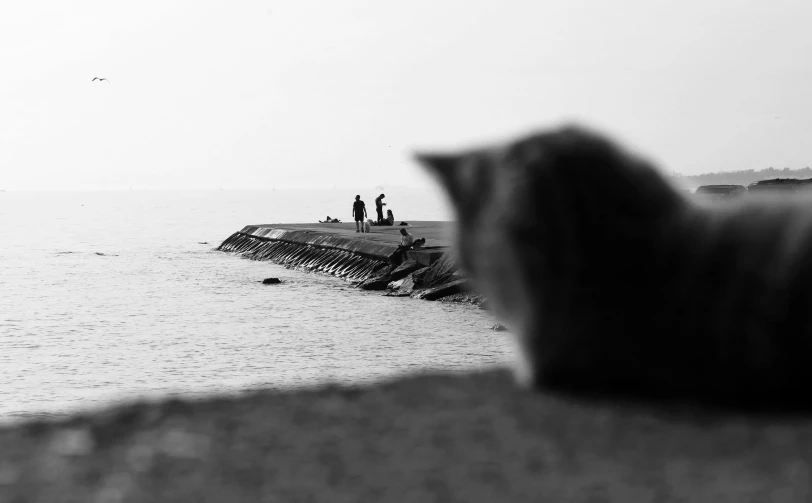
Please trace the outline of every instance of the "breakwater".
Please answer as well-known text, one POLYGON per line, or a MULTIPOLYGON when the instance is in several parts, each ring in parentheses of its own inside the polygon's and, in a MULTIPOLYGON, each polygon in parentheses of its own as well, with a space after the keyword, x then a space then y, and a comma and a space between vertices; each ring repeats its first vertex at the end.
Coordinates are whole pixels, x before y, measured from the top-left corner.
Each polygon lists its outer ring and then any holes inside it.
POLYGON ((367 241, 314 231, 257 226, 246 226, 226 239, 216 250, 238 253, 244 257, 254 260, 269 260, 286 267, 325 273, 353 281, 362 281, 373 276, 390 265, 392 256, 397 249, 396 245, 367 241))
POLYGON ((482 298, 470 289, 467 279, 460 274, 452 254, 448 253, 443 230, 445 223, 430 222, 410 227, 413 232, 430 236, 440 244, 422 249, 398 252, 399 227, 379 228, 370 233, 354 233, 350 225, 336 226, 288 225, 249 225, 228 237, 216 250, 235 253, 253 260, 269 260, 288 268, 333 275, 351 282, 366 290, 381 290, 392 296, 406 296, 427 300, 441 299, 481 304, 482 298))

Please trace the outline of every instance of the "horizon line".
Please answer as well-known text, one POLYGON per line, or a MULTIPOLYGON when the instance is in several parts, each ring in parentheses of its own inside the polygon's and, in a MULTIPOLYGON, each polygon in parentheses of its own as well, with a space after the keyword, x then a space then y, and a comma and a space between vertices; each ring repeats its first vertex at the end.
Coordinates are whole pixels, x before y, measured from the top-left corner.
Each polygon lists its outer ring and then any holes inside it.
POLYGON ((22 192, 47 192, 51 193, 58 192, 125 192, 138 191, 142 192, 153 191, 192 192, 247 191, 303 190, 317 190, 321 191, 344 190, 354 191, 363 190, 377 191, 384 190, 409 189, 410 190, 423 190, 427 187, 422 186, 404 185, 390 185, 382 189, 374 186, 370 187, 347 186, 325 187, 285 186, 284 187, 242 188, 237 187, 221 188, 170 188, 162 187, 104 188, 8 188, 4 189, 0 188, 0 192, 13 192, 17 193, 22 192))

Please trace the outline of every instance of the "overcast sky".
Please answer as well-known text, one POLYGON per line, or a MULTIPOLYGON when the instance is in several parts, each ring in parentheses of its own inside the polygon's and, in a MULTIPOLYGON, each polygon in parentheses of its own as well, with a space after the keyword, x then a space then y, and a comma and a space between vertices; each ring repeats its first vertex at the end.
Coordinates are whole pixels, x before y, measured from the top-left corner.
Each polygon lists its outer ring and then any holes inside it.
POLYGON ((659 162, 663 170, 694 174, 708 171, 812 165, 812 3, 793 0, 752 1, 552 0, 540 1, 412 0, 405 2, 348 0, 314 1, 179 1, 42 0, 5 2, 0 7, 0 189, 197 188, 341 187, 386 185, 424 186, 430 181, 410 158, 414 148, 452 148, 496 140, 572 119, 603 129, 659 162), (108 78, 110 82, 90 82, 95 76, 108 78))

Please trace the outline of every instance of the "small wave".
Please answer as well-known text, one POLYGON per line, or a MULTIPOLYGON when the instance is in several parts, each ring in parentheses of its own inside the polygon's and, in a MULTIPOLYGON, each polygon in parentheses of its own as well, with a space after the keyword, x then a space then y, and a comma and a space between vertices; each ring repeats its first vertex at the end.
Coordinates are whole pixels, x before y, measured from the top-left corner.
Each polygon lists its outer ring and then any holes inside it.
MULTIPOLYGON (((83 252, 75 251, 59 251, 54 253, 57 255, 79 254, 83 252)), ((99 256, 108 256, 115 257, 119 256, 116 254, 112 254, 99 252, 95 252, 92 254, 99 256)))

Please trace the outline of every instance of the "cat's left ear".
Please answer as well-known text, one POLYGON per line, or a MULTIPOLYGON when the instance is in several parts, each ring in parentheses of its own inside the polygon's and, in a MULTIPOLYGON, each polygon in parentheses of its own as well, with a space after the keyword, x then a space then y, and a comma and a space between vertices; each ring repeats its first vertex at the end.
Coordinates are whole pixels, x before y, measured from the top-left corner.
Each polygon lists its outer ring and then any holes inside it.
POLYGON ((419 152, 415 154, 415 159, 426 168, 434 175, 438 177, 442 183, 447 189, 452 188, 456 185, 457 169, 459 162, 459 157, 455 155, 445 154, 437 154, 421 153, 419 152))

